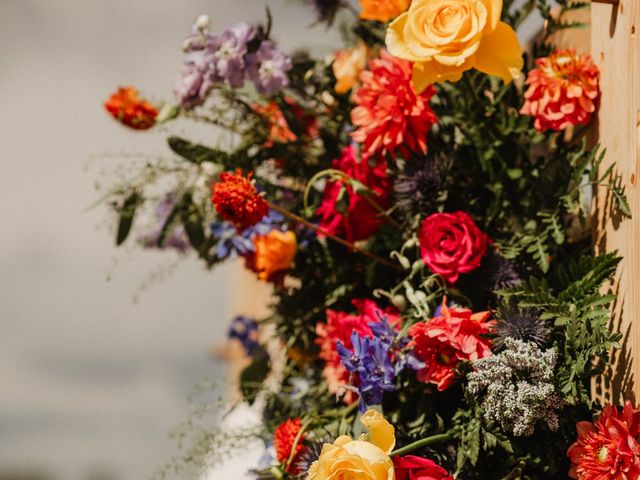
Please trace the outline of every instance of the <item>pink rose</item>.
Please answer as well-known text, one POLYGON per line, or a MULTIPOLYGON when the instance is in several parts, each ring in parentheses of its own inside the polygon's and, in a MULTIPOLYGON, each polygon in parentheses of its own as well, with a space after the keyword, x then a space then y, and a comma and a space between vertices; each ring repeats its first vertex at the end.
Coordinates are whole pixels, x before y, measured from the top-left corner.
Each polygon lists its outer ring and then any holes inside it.
POLYGON ((453 478, 445 469, 438 465, 432 460, 412 455, 408 455, 403 457, 397 457, 393 458, 395 470, 396 480, 453 480, 453 478))
POLYGON ((472 219, 467 213, 460 211, 449 213, 436 213, 429 216, 422 222, 419 232, 419 237, 422 259, 432 272, 440 275, 448 282, 452 284, 458 280, 460 274, 468 273, 479 267, 487 249, 490 240, 488 236, 478 228, 472 219))

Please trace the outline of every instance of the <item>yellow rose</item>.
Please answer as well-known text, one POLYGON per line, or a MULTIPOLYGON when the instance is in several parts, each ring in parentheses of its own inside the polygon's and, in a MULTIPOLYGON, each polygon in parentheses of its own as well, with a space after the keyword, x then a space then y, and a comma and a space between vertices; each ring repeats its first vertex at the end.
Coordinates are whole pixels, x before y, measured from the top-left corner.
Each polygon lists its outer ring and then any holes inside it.
POLYGON ((389 455, 395 445, 394 427, 388 423, 380 413, 374 410, 369 410, 361 417, 361 421, 369 431, 368 435, 364 434, 359 440, 354 440, 348 436, 341 436, 332 444, 325 444, 318 460, 311 465, 308 473, 307 480, 394 480, 395 476, 393 463, 389 455))
POLYGON ((414 62, 413 80, 416 90, 421 91, 433 82, 458 81, 464 71, 474 68, 487 74, 500 77, 507 83, 518 76, 523 66, 522 49, 514 30, 500 19, 502 8, 502 0, 413 0, 409 10, 398 17, 389 25, 386 37, 387 50, 393 55, 414 62))

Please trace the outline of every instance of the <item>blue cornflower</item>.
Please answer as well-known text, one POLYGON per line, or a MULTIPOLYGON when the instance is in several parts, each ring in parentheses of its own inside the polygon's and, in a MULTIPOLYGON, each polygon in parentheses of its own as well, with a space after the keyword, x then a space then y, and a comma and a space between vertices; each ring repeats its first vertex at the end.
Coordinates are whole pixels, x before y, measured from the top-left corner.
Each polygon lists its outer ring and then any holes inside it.
POLYGON ((255 247, 251 237, 244 234, 239 234, 234 226, 227 222, 214 222, 209 225, 213 235, 219 240, 216 246, 216 256, 221 260, 236 254, 243 255, 255 251, 255 247))
POLYGON ((259 345, 257 340, 258 332, 258 324, 255 319, 245 316, 237 316, 233 318, 228 333, 228 338, 232 339, 233 338, 239 340, 248 356, 252 356, 258 347, 259 345))

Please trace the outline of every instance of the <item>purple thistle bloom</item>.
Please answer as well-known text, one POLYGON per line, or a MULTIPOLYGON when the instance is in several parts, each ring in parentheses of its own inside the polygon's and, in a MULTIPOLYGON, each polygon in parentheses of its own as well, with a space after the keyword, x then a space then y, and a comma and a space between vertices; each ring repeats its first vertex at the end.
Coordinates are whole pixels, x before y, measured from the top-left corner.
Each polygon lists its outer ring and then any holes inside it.
POLYGON ((245 316, 237 316, 233 318, 228 333, 228 338, 239 340, 248 356, 254 355, 253 354, 259 345, 257 340, 258 330, 258 323, 252 318, 245 316))
POLYGON ((257 51, 247 56, 248 72, 249 76, 255 84, 258 92, 264 94, 271 94, 290 84, 287 72, 292 68, 291 58, 276 47, 274 43, 270 41, 263 41, 257 51))

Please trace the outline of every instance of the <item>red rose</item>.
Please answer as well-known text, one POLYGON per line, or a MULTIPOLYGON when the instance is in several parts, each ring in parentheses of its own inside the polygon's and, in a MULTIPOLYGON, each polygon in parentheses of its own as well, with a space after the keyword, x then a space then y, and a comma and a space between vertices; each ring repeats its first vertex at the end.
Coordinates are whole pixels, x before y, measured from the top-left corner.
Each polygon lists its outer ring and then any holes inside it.
POLYGON ((448 282, 452 284, 458 280, 460 274, 467 273, 479 267, 485 254, 490 241, 488 236, 478 228, 470 216, 466 212, 458 211, 451 213, 436 213, 429 216, 422 222, 419 233, 419 237, 422 259, 432 272, 439 274, 448 282))
MULTIPOLYGON (((361 194, 356 192, 353 186, 341 180, 327 182, 324 191, 322 203, 315 212, 320 218, 319 226, 331 234, 345 237, 348 241, 353 242, 365 239, 375 234, 383 222, 380 216, 380 212, 361 194), (339 204, 346 194, 346 204, 343 209, 339 204)), ((359 159, 353 145, 344 148, 339 159, 333 161, 332 166, 344 172, 350 177, 366 186, 373 194, 373 200, 383 209, 388 208, 390 200, 390 189, 391 185, 386 173, 386 164, 383 160, 372 163, 366 157, 359 159)))
POLYGON ((397 457, 393 458, 395 470, 396 480, 453 480, 453 478, 445 469, 438 465, 432 460, 412 455, 408 455, 403 457, 397 457))

